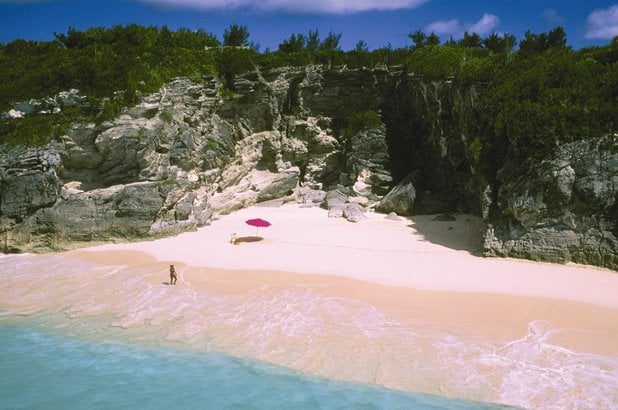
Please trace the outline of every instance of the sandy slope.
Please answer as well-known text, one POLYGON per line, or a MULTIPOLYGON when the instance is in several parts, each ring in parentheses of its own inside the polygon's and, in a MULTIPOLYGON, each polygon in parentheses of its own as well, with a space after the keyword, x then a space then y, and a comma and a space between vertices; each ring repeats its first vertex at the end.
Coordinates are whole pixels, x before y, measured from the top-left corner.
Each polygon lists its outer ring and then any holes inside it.
POLYGON ((193 233, 185 233, 175 237, 141 243, 105 245, 87 249, 88 252, 139 250, 161 261, 178 261, 190 266, 230 269, 254 269, 342 276, 386 285, 409 287, 418 289, 489 293, 556 298, 618 308, 618 274, 612 271, 579 265, 558 265, 511 259, 477 257, 481 249, 482 221, 471 215, 458 215, 456 221, 434 221, 434 216, 417 216, 394 221, 385 219, 384 215, 369 213, 369 219, 360 223, 351 223, 341 219, 328 218, 326 211, 317 208, 303 209, 294 204, 281 207, 251 207, 224 217, 193 233), (256 230, 243 222, 256 216, 272 222, 271 227, 256 230), (229 242, 231 232, 247 239, 259 235, 263 240, 233 246, 229 242))

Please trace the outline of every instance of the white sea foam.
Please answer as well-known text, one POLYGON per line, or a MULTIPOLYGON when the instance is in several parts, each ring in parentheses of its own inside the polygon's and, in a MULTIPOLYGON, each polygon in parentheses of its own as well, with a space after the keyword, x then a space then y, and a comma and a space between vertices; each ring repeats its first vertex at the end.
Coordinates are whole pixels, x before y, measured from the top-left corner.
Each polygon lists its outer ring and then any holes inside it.
POLYGON ((550 323, 543 321, 536 321, 529 324, 528 332, 523 338, 509 342, 499 347, 483 358, 503 373, 502 382, 499 389, 500 399, 505 402, 529 408, 568 409, 618 409, 618 357, 605 356, 586 353, 577 353, 548 342, 549 337, 564 330, 551 327, 550 323))
POLYGON ((80 326, 79 332, 94 340, 114 332, 121 337, 132 337, 141 342, 170 344, 197 350, 217 350, 239 356, 251 357, 329 377, 375 383, 403 390, 422 391, 458 397, 499 402, 528 408, 593 409, 616 409, 618 401, 618 357, 578 353, 552 343, 552 337, 566 331, 543 321, 531 322, 527 333, 518 339, 507 341, 476 337, 465 337, 426 328, 419 324, 399 323, 375 307, 362 301, 327 295, 321 286, 268 284, 249 290, 230 294, 196 290, 180 281, 178 286, 164 286, 165 269, 111 267, 78 261, 55 255, 16 255, 2 257, 0 264, 0 279, 3 283, 0 320, 22 315, 33 315, 44 312, 63 312, 67 321, 61 326, 80 326))

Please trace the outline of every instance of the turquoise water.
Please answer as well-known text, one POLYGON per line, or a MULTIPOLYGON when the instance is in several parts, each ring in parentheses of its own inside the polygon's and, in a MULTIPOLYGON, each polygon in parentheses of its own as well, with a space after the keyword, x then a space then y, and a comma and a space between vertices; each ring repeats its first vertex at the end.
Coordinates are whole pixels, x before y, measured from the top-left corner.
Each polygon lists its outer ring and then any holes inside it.
POLYGON ((178 287, 165 286, 169 267, 164 263, 124 267, 87 262, 59 255, 0 255, 0 409, 153 409, 182 408, 405 409, 469 409, 502 407, 407 392, 420 391, 446 396, 504 403, 534 409, 618 409, 618 357, 570 350, 551 341, 574 335, 603 338, 607 333, 557 327, 541 317, 529 323, 520 336, 507 340, 452 334, 410 312, 410 320, 403 323, 364 301, 327 294, 319 285, 239 282, 243 285, 226 287, 237 278, 210 279, 190 285, 181 274, 178 287), (333 380, 363 380, 367 385, 333 380), (305 369, 311 376, 290 369, 305 369))
MULTIPOLYGON (((369 307, 347 299, 325 297, 302 285, 283 288, 276 292, 251 289, 235 294, 200 291, 185 285, 172 288, 162 285, 158 267, 124 268, 84 262, 55 255, 16 255, 0 257, 0 277, 3 283, 0 296, 0 409, 238 409, 338 409, 492 409, 498 406, 390 390, 375 385, 344 382, 310 376, 264 362, 238 359, 221 353, 245 357, 258 357, 263 352, 276 351, 271 356, 285 363, 299 362, 309 367, 314 363, 333 374, 330 368, 347 367, 347 379, 368 380, 367 375, 356 373, 380 368, 383 356, 373 354, 364 361, 358 360, 365 343, 371 343, 384 325, 378 313, 369 307), (354 336, 361 344, 349 343, 354 336)), ((449 382, 436 379, 434 371, 424 369, 431 366, 398 354, 397 343, 387 349, 396 359, 386 358, 386 364, 396 363, 396 371, 403 367, 408 378, 412 375, 428 381, 427 385, 449 386, 449 382)), ((415 338, 402 341, 403 353, 415 347, 415 338)), ((454 374, 451 381, 463 383, 466 389, 478 389, 454 374)), ((417 334, 396 329, 393 337, 417 334)), ((167 265, 161 272, 167 275, 167 265)))
POLYGON ((311 409, 491 409, 500 407, 478 403, 459 401, 428 395, 402 393, 366 385, 340 382, 305 376, 280 368, 210 353, 191 353, 167 349, 157 349, 104 341, 97 343, 86 342, 31 327, 0 324, 0 409, 167 409, 171 408, 194 409, 270 409, 274 408, 311 409))

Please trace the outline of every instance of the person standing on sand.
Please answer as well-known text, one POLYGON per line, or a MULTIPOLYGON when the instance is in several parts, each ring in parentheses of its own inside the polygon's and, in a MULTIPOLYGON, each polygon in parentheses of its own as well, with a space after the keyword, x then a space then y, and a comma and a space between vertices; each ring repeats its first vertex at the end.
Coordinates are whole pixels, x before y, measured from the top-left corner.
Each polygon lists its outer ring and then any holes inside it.
POLYGON ((173 264, 171 264, 169 269, 170 275, 170 285, 172 285, 176 284, 177 280, 177 274, 175 270, 175 268, 173 264))

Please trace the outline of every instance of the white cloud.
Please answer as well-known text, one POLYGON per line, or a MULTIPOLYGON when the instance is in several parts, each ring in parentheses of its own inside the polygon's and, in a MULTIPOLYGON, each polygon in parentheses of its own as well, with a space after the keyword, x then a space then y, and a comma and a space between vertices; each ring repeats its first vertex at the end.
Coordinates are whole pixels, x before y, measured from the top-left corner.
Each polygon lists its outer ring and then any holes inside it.
POLYGON ((476 33, 480 35, 484 35, 489 34, 494 31, 499 24, 500 20, 497 16, 490 14, 485 13, 479 21, 473 24, 466 28, 467 31, 472 33, 472 32, 476 33))
POLYGON ((457 33, 458 35, 462 32, 461 25, 458 19, 448 20, 449 21, 440 20, 433 22, 426 27, 426 31, 430 33, 434 33, 438 35, 448 34, 452 34, 457 33))
POLYGON ((374 10, 385 10, 414 9, 430 0, 138 0, 143 2, 155 5, 203 10, 240 9, 247 9, 261 11, 275 11, 322 14, 338 14, 353 13, 374 10))
POLYGON ((542 12, 540 16, 547 22, 552 24, 556 24, 560 25, 565 23, 565 19, 561 16, 558 13, 555 9, 546 9, 546 10, 542 12))
POLYGON ((500 20, 496 15, 485 13, 480 20, 474 23, 461 23, 458 19, 446 20, 440 20, 433 22, 426 27, 425 31, 429 33, 433 32, 438 35, 450 35, 456 38, 462 37, 465 32, 473 33, 473 32, 483 36, 495 31, 499 24, 500 20))
POLYGON ((590 39, 610 39, 618 35, 618 5, 614 5, 607 9, 596 10, 589 15, 587 19, 587 29, 585 34, 585 38, 590 39))

